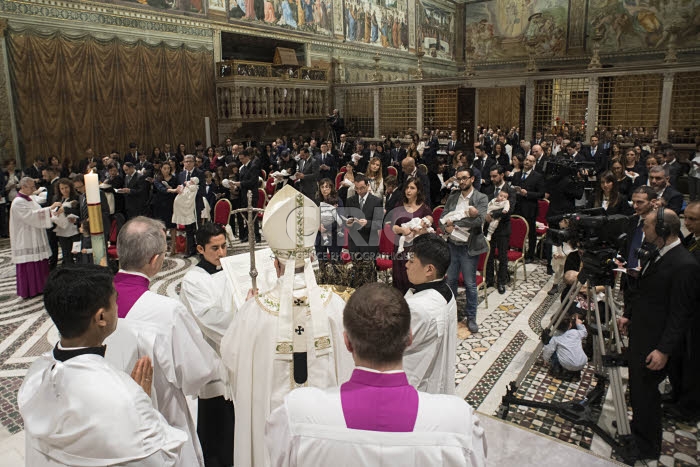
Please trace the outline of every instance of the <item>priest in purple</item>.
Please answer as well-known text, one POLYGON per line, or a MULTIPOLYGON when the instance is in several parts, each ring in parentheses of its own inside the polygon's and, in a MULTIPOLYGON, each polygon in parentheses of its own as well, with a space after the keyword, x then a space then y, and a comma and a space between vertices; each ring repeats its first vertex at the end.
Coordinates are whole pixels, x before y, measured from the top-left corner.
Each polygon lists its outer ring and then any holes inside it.
POLYGON ((402 366, 404 350, 412 343, 411 315, 407 302, 396 289, 379 283, 372 283, 359 288, 350 298, 344 311, 345 343, 357 365, 350 380, 339 387, 330 389, 302 388, 292 391, 281 406, 270 414, 266 428, 266 443, 272 466, 332 465, 336 467, 363 465, 392 465, 411 466, 432 465, 455 466, 485 466, 486 450, 485 435, 473 410, 464 400, 454 396, 423 393, 410 386, 402 366))

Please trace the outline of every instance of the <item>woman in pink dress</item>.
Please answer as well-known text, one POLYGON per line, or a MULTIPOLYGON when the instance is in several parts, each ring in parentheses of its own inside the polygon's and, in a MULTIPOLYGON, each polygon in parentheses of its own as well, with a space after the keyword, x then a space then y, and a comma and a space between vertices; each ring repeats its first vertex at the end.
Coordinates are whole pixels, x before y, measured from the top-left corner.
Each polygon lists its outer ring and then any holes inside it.
POLYGON ((415 218, 425 218, 432 226, 432 212, 425 202, 426 198, 424 189, 420 179, 411 177, 407 179, 404 185, 404 190, 402 204, 396 207, 391 213, 392 230, 396 235, 392 268, 393 286, 405 294, 410 287, 406 270, 407 255, 411 252, 413 239, 417 236, 426 232, 427 228, 423 227, 413 230, 408 227, 401 226, 415 218), (398 254, 398 249, 401 236, 405 236, 403 251, 398 254))

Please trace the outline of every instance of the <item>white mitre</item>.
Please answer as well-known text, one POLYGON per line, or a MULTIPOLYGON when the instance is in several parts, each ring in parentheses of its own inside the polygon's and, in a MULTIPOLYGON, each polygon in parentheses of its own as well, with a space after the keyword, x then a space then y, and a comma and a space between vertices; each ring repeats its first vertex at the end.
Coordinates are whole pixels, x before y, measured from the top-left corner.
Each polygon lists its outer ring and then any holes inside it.
POLYGON ((304 266, 304 278, 311 315, 314 337, 314 349, 317 356, 330 352, 329 323, 323 307, 320 288, 316 282, 310 257, 313 252, 320 221, 320 209, 313 201, 287 184, 273 196, 266 207, 262 222, 262 231, 270 247, 277 258, 286 268, 281 282, 280 299, 280 309, 278 319, 278 335, 275 350, 276 358, 291 360, 294 352, 293 337, 294 324, 293 319, 293 295, 295 268, 304 266))

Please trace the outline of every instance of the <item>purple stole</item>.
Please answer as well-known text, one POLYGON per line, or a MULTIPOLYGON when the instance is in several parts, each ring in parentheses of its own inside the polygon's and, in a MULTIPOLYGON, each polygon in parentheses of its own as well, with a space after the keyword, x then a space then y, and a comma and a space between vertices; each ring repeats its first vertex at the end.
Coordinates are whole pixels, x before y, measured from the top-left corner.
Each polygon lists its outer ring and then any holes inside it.
POLYGON ((340 389, 342 407, 347 428, 361 430, 387 432, 412 432, 416 423, 419 401, 418 391, 409 384, 405 373, 376 373, 355 369, 349 381, 343 384, 340 389))
POLYGON ((149 290, 149 286, 150 282, 147 278, 137 275, 120 272, 114 276, 114 286, 118 296, 117 298, 118 318, 125 318, 133 306, 145 292, 149 290))

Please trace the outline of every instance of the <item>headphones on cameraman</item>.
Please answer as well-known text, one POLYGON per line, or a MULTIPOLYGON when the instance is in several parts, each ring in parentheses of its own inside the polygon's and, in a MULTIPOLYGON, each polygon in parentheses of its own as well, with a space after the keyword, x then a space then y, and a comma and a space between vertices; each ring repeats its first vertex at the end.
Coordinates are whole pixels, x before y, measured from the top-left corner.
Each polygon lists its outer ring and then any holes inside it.
POLYGON ((664 208, 665 207, 661 206, 657 208, 657 212, 655 228, 655 233, 661 237, 665 240, 670 234, 670 229, 665 225, 664 220, 664 208))

